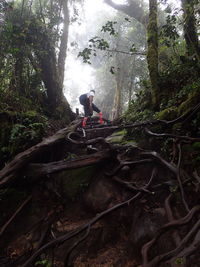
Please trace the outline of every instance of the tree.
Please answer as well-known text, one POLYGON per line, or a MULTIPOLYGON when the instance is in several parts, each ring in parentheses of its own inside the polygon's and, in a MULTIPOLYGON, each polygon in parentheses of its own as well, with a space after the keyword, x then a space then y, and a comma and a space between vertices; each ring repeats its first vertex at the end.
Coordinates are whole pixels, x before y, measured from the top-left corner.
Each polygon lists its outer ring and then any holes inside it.
POLYGON ((63 88, 64 72, 68 40, 69 18, 68 0, 64 0, 60 2, 55 1, 51 1, 44 4, 44 8, 42 8, 40 3, 40 11, 42 18, 43 24, 39 23, 35 23, 40 29, 40 36, 36 37, 33 41, 35 41, 35 53, 37 57, 41 70, 42 76, 43 81, 47 89, 47 93, 51 110, 55 110, 57 107, 61 112, 62 108, 64 112, 69 113, 70 117, 72 114, 69 105, 63 93, 63 88), (45 8, 47 9, 47 14, 49 14, 49 22, 46 23, 44 16, 42 13, 45 8), (59 35, 58 30, 60 26, 61 22, 63 22, 62 32, 59 35), (58 56, 56 54, 56 49, 60 41, 60 44, 58 56))
POLYGON ((148 48, 147 59, 150 78, 151 81, 152 103, 155 109, 158 109, 159 104, 160 100, 160 92, 158 82, 159 75, 158 72, 158 37, 157 16, 157 0, 149 0, 149 21, 147 30, 148 32, 148 38, 147 43, 148 41, 148 48))
POLYGON ((129 0, 127 1, 128 5, 124 5, 116 4, 111 0, 104 0, 104 2, 112 7, 117 10, 122 12, 127 15, 135 19, 146 27, 148 20, 148 16, 145 12, 144 8, 144 4, 143 0, 129 0))
POLYGON ((194 13, 194 9, 195 3, 198 1, 192 0, 180 0, 182 1, 183 15, 184 25, 183 23, 184 35, 186 43, 187 54, 190 56, 196 55, 199 60, 200 60, 200 49, 199 45, 197 32, 196 27, 196 19, 194 13))
POLYGON ((97 70, 97 68, 101 70, 96 77, 98 81, 97 86, 93 87, 98 89, 98 95, 94 98, 98 102, 98 106, 103 107, 103 113, 109 115, 109 118, 118 118, 127 107, 128 103, 134 95, 133 87, 139 89, 139 83, 141 80, 141 76, 147 78, 146 57, 145 59, 146 49, 146 37, 144 27, 138 22, 133 23, 130 19, 121 14, 119 13, 110 19, 106 18, 106 23, 102 26, 100 31, 97 32, 95 37, 89 40, 88 47, 78 54, 83 57, 83 61, 92 64, 97 70), (137 81, 138 86, 134 86, 137 81), (101 63, 105 61, 105 65, 101 63))
POLYGON ((64 15, 63 24, 63 31, 60 42, 60 46, 58 60, 58 68, 60 77, 61 85, 63 85, 64 76, 65 64, 66 57, 67 53, 68 40, 69 26, 70 20, 68 4, 69 1, 68 0, 64 0, 63 3, 63 17, 64 15))
POLYGON ((43 83, 46 89, 47 100, 42 105, 42 107, 47 104, 49 110, 48 114, 63 113, 68 119, 73 117, 70 107, 63 93, 63 88, 64 70, 67 47, 69 20, 68 1, 46 1, 41 0, 37 1, 20 1, 14 5, 13 9, 6 13, 3 26, 1 46, 2 48, 2 60, 10 64, 11 70, 9 80, 10 88, 23 94, 32 94, 28 89, 27 83, 31 82, 24 73, 27 71, 30 77, 34 73, 37 77, 42 87, 43 83), (13 62, 10 61, 10 53, 13 59, 13 62), (63 21, 63 30, 61 27, 63 21), (5 58, 8 57, 9 61, 5 58))

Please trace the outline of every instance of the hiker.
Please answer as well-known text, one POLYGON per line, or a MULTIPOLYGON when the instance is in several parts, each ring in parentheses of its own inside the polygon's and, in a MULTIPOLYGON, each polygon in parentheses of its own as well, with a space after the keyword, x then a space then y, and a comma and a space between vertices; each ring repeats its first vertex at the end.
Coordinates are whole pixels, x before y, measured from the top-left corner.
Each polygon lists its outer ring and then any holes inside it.
POLYGON ((91 91, 85 94, 82 94, 79 98, 81 106, 82 104, 84 108, 84 117, 85 115, 83 122, 83 126, 87 125, 86 124, 87 118, 93 115, 93 111, 97 112, 99 114, 100 118, 100 123, 102 123, 102 113, 98 107, 93 103, 93 99, 95 94, 95 91, 93 90, 89 90, 91 91))

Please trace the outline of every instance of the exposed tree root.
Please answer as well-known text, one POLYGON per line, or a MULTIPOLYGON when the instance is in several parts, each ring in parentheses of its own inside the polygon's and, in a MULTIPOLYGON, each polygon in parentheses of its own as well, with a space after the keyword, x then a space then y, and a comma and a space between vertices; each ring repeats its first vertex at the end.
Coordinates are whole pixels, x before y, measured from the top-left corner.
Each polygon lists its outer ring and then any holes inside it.
MULTIPOLYGON (((200 178, 197 170, 193 170, 193 180, 187 174, 183 168, 184 153, 182 151, 182 145, 196 142, 200 142, 200 138, 178 135, 167 133, 156 133, 148 129, 156 125, 161 125, 165 128, 181 122, 184 123, 191 119, 200 109, 200 103, 187 113, 172 121, 163 121, 159 120, 142 122, 135 123, 131 125, 110 126, 106 125, 96 126, 92 128, 88 127, 83 130, 77 129, 81 122, 79 121, 72 125, 58 132, 51 137, 47 138, 40 143, 19 154, 7 165, 0 172, 0 188, 5 188, 26 177, 30 184, 33 186, 37 183, 50 181, 51 175, 66 170, 75 169, 95 165, 102 166, 102 170, 109 181, 116 183, 122 187, 126 193, 125 201, 120 201, 112 206, 99 213, 93 218, 75 229, 61 235, 57 234, 52 237, 51 232, 52 223, 55 222, 50 215, 43 224, 40 240, 29 256, 25 255, 19 259, 20 266, 25 267, 31 266, 44 251, 47 255, 50 248, 54 250, 60 246, 65 242, 70 240, 71 244, 67 250, 65 260, 65 266, 70 265, 71 258, 71 254, 82 242, 88 238, 91 228, 95 223, 108 215, 112 212, 128 205, 137 199, 141 198, 148 203, 149 200, 156 202, 156 188, 165 186, 164 196, 169 196, 159 205, 164 206, 167 216, 168 223, 164 224, 159 230, 153 239, 143 245, 142 249, 143 267, 158 267, 162 262, 166 262, 172 263, 177 257, 186 259, 200 248, 200 233, 199 228, 200 224, 199 215, 200 207, 195 200, 190 201, 191 195, 187 194, 187 182, 192 180, 193 189, 197 185, 196 193, 199 190, 200 178), (133 129, 140 128, 153 138, 163 139, 170 138, 174 140, 174 147, 173 164, 169 159, 156 151, 147 150, 136 146, 124 145, 114 145, 106 141, 104 137, 109 135, 115 131, 121 129, 133 129), (45 163, 36 160, 39 155, 43 155, 58 144, 68 144, 69 146, 84 150, 84 154, 76 159, 68 160, 61 159, 61 160, 45 163), (130 179, 124 179, 122 168, 127 166, 134 176, 134 169, 138 168, 142 171, 144 168, 153 169, 150 179, 144 186, 140 187, 130 179), (150 252, 154 246, 158 245, 158 240, 163 238, 163 234, 171 230, 175 248, 156 256, 149 256, 150 252), (177 216, 173 214, 176 210, 173 206, 178 198, 181 199, 182 214, 177 216), (184 234, 178 229, 183 226, 187 227, 188 233, 184 234), (162 181, 163 175, 160 178, 160 169, 164 174, 166 171, 166 179, 162 181), (85 154, 90 149, 90 156, 85 154), (130 198, 130 192, 135 194, 130 198), (157 181, 152 183, 155 176, 157 181), (186 212, 187 216, 183 216, 186 212), (174 203, 171 202, 173 198, 174 203)), ((19 213, 31 199, 30 195, 2 227, 0 232, 0 236, 4 235, 6 229, 12 224, 19 213)), ((145 183, 146 178, 141 182, 145 183)))
POLYGON ((141 188, 137 187, 132 185, 131 183, 123 181, 123 180, 116 176, 113 176, 112 179, 113 180, 127 189, 131 191, 136 192, 134 191, 142 192, 150 194, 152 194, 154 193, 148 190, 149 189, 141 188))
MULTIPOLYGON (((167 253, 162 254, 156 257, 149 262, 150 263, 144 264, 144 267, 148 267, 159 266, 160 263, 167 260, 171 259, 173 257, 177 256, 177 254, 181 252, 183 250, 190 239, 194 234, 198 235, 198 231, 200 226, 200 218, 190 231, 183 239, 180 243, 178 247, 177 248, 167 253)), ((196 247, 198 247, 200 244, 200 240, 195 240, 197 241, 193 242, 192 247, 193 247, 192 250, 193 252, 196 248, 194 247, 194 243, 196 247)), ((186 251, 190 251, 191 253, 191 249, 189 245, 189 249, 186 251)), ((184 253, 183 255, 185 256, 184 253)))
POLYGON ((186 136, 182 136, 171 134, 163 133, 161 134, 155 133, 151 131, 147 128, 145 128, 145 132, 149 135, 151 136, 163 138, 163 137, 176 139, 177 140, 182 141, 195 142, 199 142, 200 140, 200 138, 194 138, 186 136))
POLYGON ((200 220, 198 220, 191 230, 180 243, 178 247, 174 250, 159 256, 155 257, 153 260, 149 261, 148 258, 148 253, 150 249, 155 243, 161 235, 172 228, 184 225, 189 223, 195 214, 200 211, 200 205, 193 207, 189 213, 184 217, 177 220, 175 220, 163 226, 157 234, 154 239, 153 239, 144 245, 142 249, 143 261, 143 263, 144 267, 149 267, 158 266, 158 265, 161 261, 165 261, 174 256, 177 255, 184 246, 188 241, 191 236, 197 231, 200 224, 200 220))
MULTIPOLYGON (((168 220, 170 222, 174 221, 174 219, 172 211, 170 204, 172 197, 172 193, 170 193, 169 197, 166 198, 165 203, 165 208, 168 220)), ((177 246, 178 246, 181 240, 179 235, 177 231, 175 230, 173 233, 173 238, 176 245, 177 246)))
POLYGON ((90 232, 90 228, 92 227, 88 226, 86 229, 86 230, 83 236, 81 237, 75 242, 74 243, 68 250, 66 254, 65 261, 64 260, 65 266, 66 267, 68 267, 69 259, 70 261, 70 256, 73 250, 82 242, 87 238, 90 232))
POLYGON ((126 201, 123 202, 116 205, 101 213, 96 215, 91 221, 75 230, 59 237, 56 239, 51 241, 43 246, 31 256, 31 258, 22 265, 22 267, 26 267, 30 266, 31 262, 32 264, 36 258, 48 248, 58 246, 62 244, 66 241, 81 233, 89 227, 90 227, 104 216, 111 212, 128 204, 128 205, 134 200, 139 197, 141 193, 139 192, 134 196, 126 201))
POLYGON ((7 228, 14 220, 17 216, 22 210, 29 202, 32 198, 32 195, 31 195, 26 198, 26 199, 14 213, 10 218, 3 226, 4 227, 1 227, 0 233, 0 237, 2 236, 7 228))
MULTIPOLYGON (((87 232, 87 230, 94 224, 103 217, 116 210, 123 207, 123 206, 128 205, 136 199, 141 195, 141 192, 138 192, 137 194, 127 200, 112 207, 98 214, 92 219, 87 223, 85 225, 81 226, 77 229, 70 232, 57 238, 57 239, 51 241, 43 246, 30 257, 30 259, 23 264, 22 267, 26 267, 30 266, 31 262, 32 264, 36 258, 45 250, 53 246, 53 247, 57 246, 79 234, 86 230, 86 234, 87 232)), ((157 170, 153 169, 151 177, 149 180, 149 181, 144 187, 144 189, 147 189, 150 185, 151 184, 157 170)), ((78 245, 81 241, 85 239, 86 238, 81 238, 76 244, 78 245)), ((70 253, 74 248, 76 246, 71 246, 73 247, 70 249, 70 253)))
POLYGON ((106 172, 107 177, 108 176, 112 176, 114 175, 119 171, 125 166, 131 166, 138 165, 146 163, 152 163, 152 160, 150 159, 142 159, 144 160, 130 161, 121 161, 119 165, 111 172, 106 172))
POLYGON ((7 186, 15 180, 19 170, 20 170, 27 164, 35 160, 38 155, 47 152, 49 148, 50 147, 54 146, 56 144, 64 141, 67 134, 72 131, 76 129, 80 125, 80 121, 74 125, 70 126, 59 131, 54 135, 45 139, 40 143, 34 146, 33 146, 25 151, 20 153, 8 164, 0 171, 0 188, 6 187, 7 186))

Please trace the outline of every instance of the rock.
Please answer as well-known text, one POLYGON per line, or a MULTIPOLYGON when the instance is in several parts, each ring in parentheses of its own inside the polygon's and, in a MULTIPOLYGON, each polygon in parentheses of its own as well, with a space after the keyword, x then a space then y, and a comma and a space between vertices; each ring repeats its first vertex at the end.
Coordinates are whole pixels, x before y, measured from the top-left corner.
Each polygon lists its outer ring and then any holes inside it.
POLYGON ((84 200, 87 206, 96 212, 100 212, 108 208, 121 201, 121 194, 119 191, 118 187, 105 178, 99 177, 89 186, 89 187, 84 196, 84 200))
POLYGON ((85 167, 79 168, 77 169, 64 171, 57 173, 53 174, 51 177, 55 179, 58 188, 56 188, 61 195, 65 198, 71 201, 75 201, 77 197, 85 191, 89 184, 94 174, 95 170, 96 170, 94 166, 87 166, 85 167))
POLYGON ((123 179, 127 179, 129 177, 130 173, 130 167, 128 166, 123 166, 121 170, 120 171, 120 177, 123 179))

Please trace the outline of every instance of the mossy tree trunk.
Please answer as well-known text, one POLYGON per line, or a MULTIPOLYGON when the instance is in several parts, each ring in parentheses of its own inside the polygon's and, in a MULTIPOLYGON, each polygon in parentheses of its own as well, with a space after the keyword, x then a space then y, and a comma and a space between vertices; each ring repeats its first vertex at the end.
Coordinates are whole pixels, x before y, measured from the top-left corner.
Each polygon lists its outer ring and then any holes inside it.
POLYGON ((132 66, 130 71, 130 75, 131 79, 129 83, 128 84, 128 105, 130 105, 132 100, 132 95, 134 90, 135 78, 136 78, 135 69, 136 60, 135 56, 133 57, 132 66))
MULTIPOLYGON (((122 96, 122 92, 123 76, 123 72, 121 68, 120 55, 116 54, 116 60, 117 70, 115 74, 116 88, 115 86, 114 100, 112 114, 112 118, 113 120, 118 119, 121 114, 122 110, 122 102, 121 100, 122 96)), ((117 42, 116 46, 118 50, 118 47, 119 43, 117 42)))
POLYGON ((183 26, 184 32, 184 36, 186 43, 187 54, 190 56, 196 55, 199 60, 200 58, 200 49, 199 45, 197 32, 196 27, 196 20, 194 12, 195 1, 193 0, 182 0, 183 16, 184 25, 183 26))
POLYGON ((128 87, 128 105, 130 106, 131 105, 132 97, 134 89, 134 81, 135 77, 133 77, 135 76, 131 77, 131 80, 128 87))
POLYGON ((118 119, 121 114, 121 88, 119 78, 120 77, 116 77, 116 83, 115 94, 114 98, 113 111, 112 118, 113 120, 118 119))
POLYGON ((60 77, 60 74, 58 64, 58 60, 56 54, 54 43, 51 38, 50 34, 44 29, 40 26, 36 25, 31 30, 30 32, 34 30, 38 30, 37 38, 32 40, 34 52, 38 63, 38 65, 41 71, 41 77, 47 90, 48 104, 50 113, 56 117, 62 118, 68 121, 74 119, 74 116, 69 104, 64 95, 63 90, 62 82, 64 78, 64 68, 65 58, 63 64, 63 72, 60 77), (61 82, 61 77, 63 77, 61 82))
POLYGON ((42 51, 35 51, 39 64, 39 66, 41 70, 42 79, 44 83, 47 90, 48 103, 50 107, 52 110, 54 109, 60 104, 62 96, 62 88, 61 84, 59 80, 59 76, 57 67, 55 51, 53 47, 51 47, 50 42, 47 37, 47 35, 45 39, 41 41, 40 46, 41 44, 42 51))
POLYGON ((10 80, 9 88, 14 91, 16 90, 20 91, 20 93, 24 94, 23 79, 23 74, 24 60, 23 55, 19 54, 14 60, 15 62, 13 67, 12 76, 10 80))
POLYGON ((149 21, 147 29, 148 33, 148 37, 147 42, 148 43, 147 60, 151 84, 152 103, 155 110, 156 108, 156 111, 159 107, 160 97, 160 91, 158 83, 158 79, 159 75, 158 70, 158 37, 157 16, 157 0, 149 0, 149 21))
MULTIPOLYGON (((62 34, 59 39, 60 43, 58 54, 56 53, 57 45, 58 40, 55 38, 53 30, 51 27, 47 27, 44 22, 39 22, 33 15, 32 22, 29 27, 28 37, 27 39, 32 51, 31 55, 36 63, 32 66, 37 69, 37 64, 41 74, 41 78, 46 88, 47 96, 47 102, 49 109, 51 115, 64 119, 68 118, 70 122, 70 120, 74 119, 74 115, 70 108, 69 104, 64 95, 63 88, 64 73, 66 56, 68 38, 69 16, 68 4, 68 0, 60 1, 60 11, 63 16, 63 30, 62 34)), ((32 59, 30 63, 35 62, 32 59)))
POLYGON ((63 87, 64 75, 65 65, 65 61, 67 54, 68 39, 69 27, 70 20, 68 4, 68 0, 64 0, 66 1, 63 1, 63 13, 64 19, 63 24, 63 32, 61 38, 60 49, 58 59, 58 67, 60 79, 61 84, 63 87))

